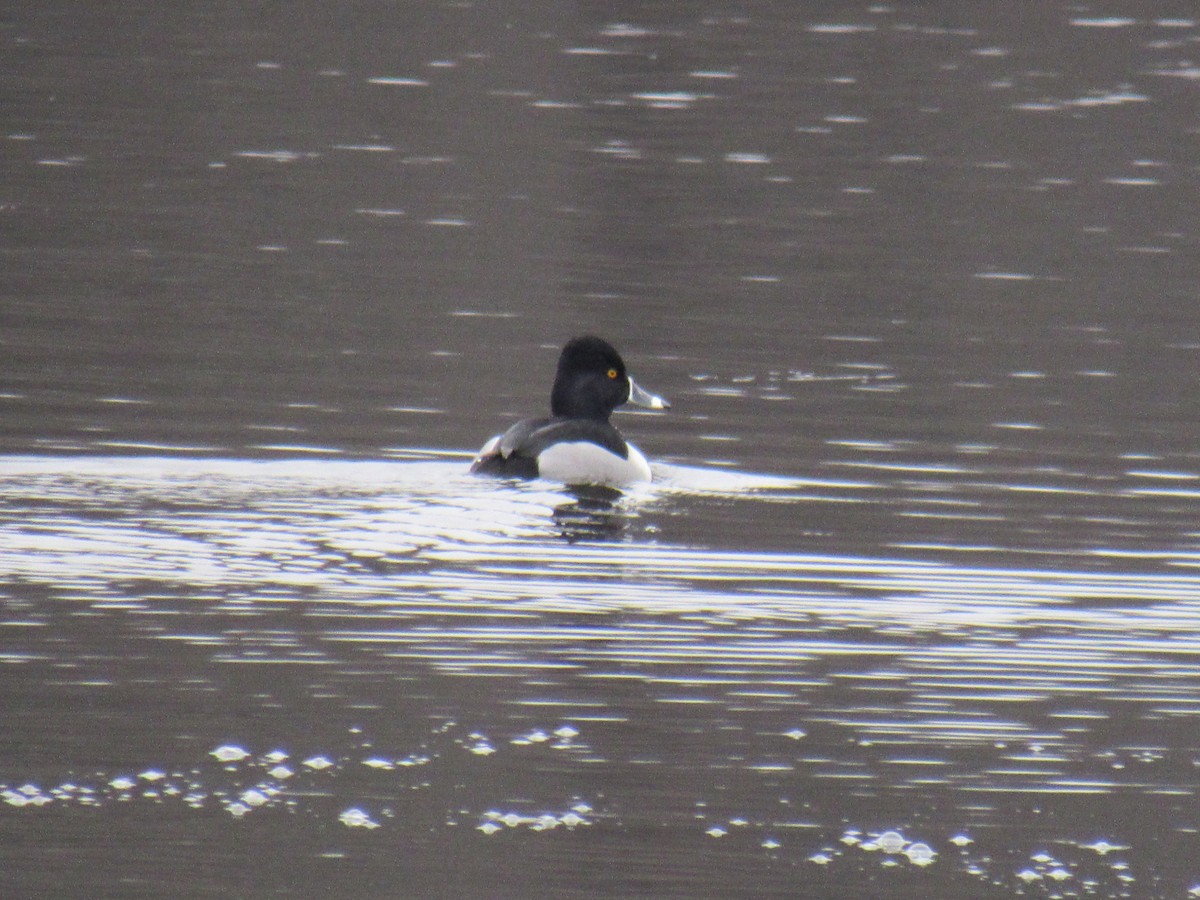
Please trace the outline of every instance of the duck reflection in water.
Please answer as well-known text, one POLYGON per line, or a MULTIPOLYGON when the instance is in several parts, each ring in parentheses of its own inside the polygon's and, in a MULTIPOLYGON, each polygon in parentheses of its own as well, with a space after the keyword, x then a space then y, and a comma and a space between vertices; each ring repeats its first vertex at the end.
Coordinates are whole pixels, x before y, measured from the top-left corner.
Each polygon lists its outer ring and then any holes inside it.
POLYGON ((565 488, 574 500, 557 505, 554 509, 552 516, 560 536, 570 543, 585 541, 610 541, 622 539, 627 532, 632 517, 617 505, 624 494, 616 488, 603 485, 576 485, 565 488))

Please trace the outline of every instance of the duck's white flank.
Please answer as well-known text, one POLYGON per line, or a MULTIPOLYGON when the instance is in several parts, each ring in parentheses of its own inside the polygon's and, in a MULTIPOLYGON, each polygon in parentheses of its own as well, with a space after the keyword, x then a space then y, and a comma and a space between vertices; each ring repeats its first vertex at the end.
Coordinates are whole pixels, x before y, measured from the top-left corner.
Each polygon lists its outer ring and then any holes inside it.
POLYGON ((599 445, 586 441, 554 443, 538 456, 538 469, 540 477, 572 484, 595 484, 622 485, 652 481, 652 476, 647 459, 635 446, 627 443, 628 458, 624 459, 599 445))

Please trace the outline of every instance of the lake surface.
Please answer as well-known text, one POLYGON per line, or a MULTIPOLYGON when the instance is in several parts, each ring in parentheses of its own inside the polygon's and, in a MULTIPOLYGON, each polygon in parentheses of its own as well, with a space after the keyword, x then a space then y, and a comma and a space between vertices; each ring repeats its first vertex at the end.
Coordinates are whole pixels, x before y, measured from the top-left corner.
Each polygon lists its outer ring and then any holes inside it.
POLYGON ((561 4, 143 5, 45 2, 1 14, 0 210, 0 886, 3 897, 319 896, 474 897, 1200 897, 1200 420, 1199 19, 1187 4, 561 4), (674 402, 669 413, 619 413, 615 421, 652 459, 656 483, 622 493, 471 478, 472 451, 518 416, 544 410, 558 347, 580 332, 612 339, 640 383, 674 402))

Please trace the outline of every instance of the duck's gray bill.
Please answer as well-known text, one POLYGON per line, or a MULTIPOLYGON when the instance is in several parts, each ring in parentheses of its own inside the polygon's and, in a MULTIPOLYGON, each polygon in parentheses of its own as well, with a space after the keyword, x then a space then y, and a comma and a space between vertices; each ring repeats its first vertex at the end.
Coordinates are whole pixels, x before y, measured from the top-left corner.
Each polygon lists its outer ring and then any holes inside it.
POLYGON ((670 404, 667 400, 660 396, 652 394, 643 389, 630 377, 629 379, 630 393, 628 401, 631 404, 651 409, 670 409, 670 404))

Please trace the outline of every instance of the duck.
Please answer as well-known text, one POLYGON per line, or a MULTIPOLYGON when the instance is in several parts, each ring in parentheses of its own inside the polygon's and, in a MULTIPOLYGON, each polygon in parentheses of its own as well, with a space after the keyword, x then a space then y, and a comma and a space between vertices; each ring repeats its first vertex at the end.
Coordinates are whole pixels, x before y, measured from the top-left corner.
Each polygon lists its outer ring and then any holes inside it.
POLYGON ((472 474, 528 479, 543 478, 571 485, 588 484, 622 486, 653 481, 646 455, 625 439, 609 421, 614 409, 627 403, 654 410, 669 410, 670 402, 641 388, 628 373, 625 363, 615 348, 605 340, 591 335, 571 338, 562 349, 551 394, 551 416, 523 419, 486 442, 471 465, 472 474))

